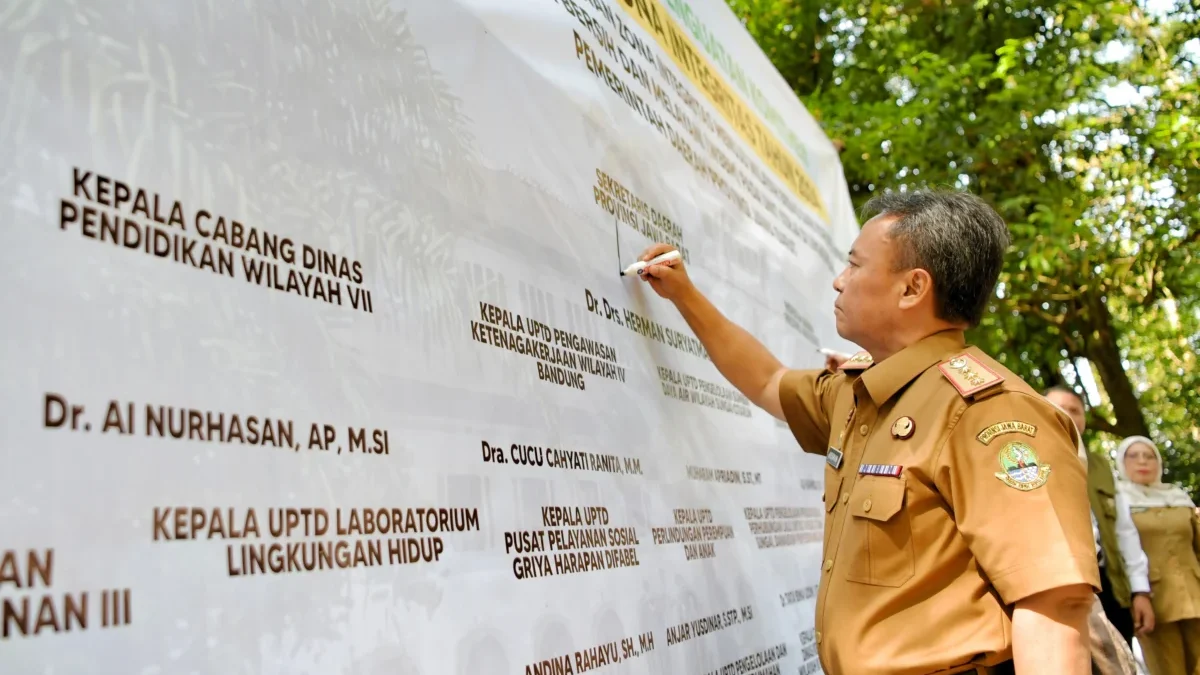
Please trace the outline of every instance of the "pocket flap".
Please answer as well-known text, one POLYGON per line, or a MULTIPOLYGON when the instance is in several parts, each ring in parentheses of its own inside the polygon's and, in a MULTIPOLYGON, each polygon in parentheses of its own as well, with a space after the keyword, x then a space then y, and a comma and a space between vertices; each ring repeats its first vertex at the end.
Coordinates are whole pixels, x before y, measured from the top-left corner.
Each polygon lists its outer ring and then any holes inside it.
POLYGON ((830 480, 827 484, 824 496, 825 508, 827 512, 831 512, 840 496, 840 489, 843 481, 843 477, 839 475, 835 480, 830 480))
POLYGON ((905 497, 905 482, 901 479, 878 477, 864 477, 853 489, 849 505, 853 516, 882 522, 890 519, 900 511, 905 497))

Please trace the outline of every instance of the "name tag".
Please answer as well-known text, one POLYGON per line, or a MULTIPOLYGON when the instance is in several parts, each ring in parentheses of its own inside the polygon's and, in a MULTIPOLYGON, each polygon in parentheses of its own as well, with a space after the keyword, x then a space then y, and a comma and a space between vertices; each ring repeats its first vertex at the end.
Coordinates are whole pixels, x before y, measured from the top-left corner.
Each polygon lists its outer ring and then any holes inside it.
POLYGON ((827 452, 826 460, 829 465, 836 470, 839 469, 842 464, 843 458, 843 453, 837 448, 830 447, 827 452))
POLYGON ((887 465, 865 464, 860 466, 859 475, 869 475, 895 477, 900 477, 903 467, 899 465, 887 465))

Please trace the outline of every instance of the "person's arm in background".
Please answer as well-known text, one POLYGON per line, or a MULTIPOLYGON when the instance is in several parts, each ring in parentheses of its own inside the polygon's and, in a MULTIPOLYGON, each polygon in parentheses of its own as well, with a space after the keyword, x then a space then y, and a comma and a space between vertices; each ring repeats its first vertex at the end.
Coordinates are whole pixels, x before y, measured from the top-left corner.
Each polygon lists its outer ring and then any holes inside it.
POLYGON ((1153 631, 1155 626, 1155 616, 1149 595, 1151 591, 1148 575, 1148 560, 1141 545, 1139 533, 1132 519, 1129 503, 1119 492, 1115 498, 1116 520, 1116 533, 1120 552, 1133 595, 1130 609, 1136 633, 1140 635, 1153 631))
POLYGON ((1088 619, 1094 598, 1094 589, 1085 583, 1054 588, 1025 598, 1015 603, 1013 615, 1013 653, 1015 672, 1019 675, 1041 675, 1047 673, 1060 673, 1066 675, 1088 675, 1090 671, 1090 653, 1088 619))
MULTIPOLYGON (((681 261, 677 266, 656 265, 647 268, 641 278, 648 282, 657 294, 673 303, 708 353, 717 369, 732 385, 752 402, 781 420, 785 419, 780 398, 779 385, 787 369, 766 347, 749 333, 728 319, 692 284, 681 261)), ((644 261, 675 249, 669 245, 657 244, 647 249, 640 259, 644 261)))

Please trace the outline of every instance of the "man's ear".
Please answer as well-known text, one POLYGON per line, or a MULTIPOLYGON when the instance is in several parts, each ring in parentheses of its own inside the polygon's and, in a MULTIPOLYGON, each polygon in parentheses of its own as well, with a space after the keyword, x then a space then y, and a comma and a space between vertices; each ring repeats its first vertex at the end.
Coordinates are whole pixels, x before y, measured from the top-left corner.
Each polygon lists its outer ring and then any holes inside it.
POLYGON ((904 286, 900 300, 900 308, 909 309, 932 297, 934 290, 932 276, 925 270, 918 267, 907 272, 904 278, 904 286))

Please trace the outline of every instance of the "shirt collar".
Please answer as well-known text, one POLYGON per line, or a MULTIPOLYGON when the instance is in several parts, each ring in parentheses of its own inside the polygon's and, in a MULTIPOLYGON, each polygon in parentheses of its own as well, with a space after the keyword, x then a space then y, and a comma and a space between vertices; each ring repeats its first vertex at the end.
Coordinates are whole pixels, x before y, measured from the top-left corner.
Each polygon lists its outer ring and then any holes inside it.
POLYGON ((930 367, 962 352, 966 346, 964 334, 961 330, 952 329, 933 334, 874 364, 861 375, 860 379, 876 406, 881 406, 905 386, 930 367))

